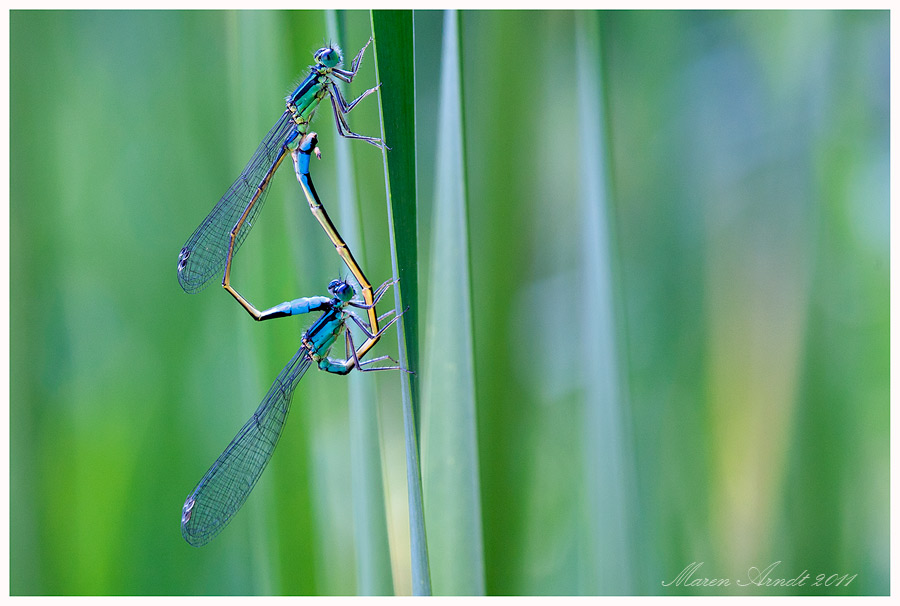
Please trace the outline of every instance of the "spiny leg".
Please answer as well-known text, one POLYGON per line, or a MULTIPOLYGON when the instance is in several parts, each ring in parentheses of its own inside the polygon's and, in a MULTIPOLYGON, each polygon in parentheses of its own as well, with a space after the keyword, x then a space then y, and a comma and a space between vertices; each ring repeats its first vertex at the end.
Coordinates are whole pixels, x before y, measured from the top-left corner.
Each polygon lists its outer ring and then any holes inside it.
MULTIPOLYGON (((353 349, 352 356, 346 359, 348 370, 358 363, 359 359, 375 345, 387 329, 396 322, 402 314, 396 315, 385 325, 378 331, 374 334, 368 329, 366 325, 357 315, 350 311, 346 311, 347 316, 354 321, 367 337, 366 341, 358 349, 353 349)), ((376 361, 385 358, 381 357, 371 361, 376 361)), ((349 328, 346 335, 349 335, 349 328)), ((350 342, 352 345, 352 335, 350 342)))
POLYGON ((347 114, 363 99, 369 95, 377 91, 380 86, 380 82, 379 84, 366 90, 358 97, 349 103, 344 99, 342 94, 337 86, 332 84, 335 93, 337 97, 338 106, 343 114, 347 114))
POLYGON ((373 38, 371 36, 366 44, 361 48, 352 62, 350 70, 344 70, 337 68, 332 69, 332 73, 347 82, 351 82, 357 73, 365 51, 369 45, 373 42, 373 38))
POLYGON ((391 278, 382 283, 378 288, 373 295, 374 297, 374 302, 377 303, 391 286, 395 285, 399 282, 399 278, 391 278))
POLYGON ((340 135, 346 138, 363 140, 377 147, 385 149, 389 149, 381 139, 362 135, 356 133, 351 130, 344 117, 342 107, 346 107, 346 103, 343 99, 339 90, 332 81, 328 86, 329 97, 330 97, 337 128, 340 135))
POLYGON ((400 280, 399 279, 390 279, 381 284, 373 294, 373 300, 371 304, 362 303, 357 301, 350 301, 350 305, 360 309, 371 309, 378 303, 391 285, 395 284, 400 280))
POLYGON ((392 309, 378 317, 378 321, 380 322, 386 319, 390 316, 395 313, 395 309, 392 309))
MULTIPOLYGON (((399 362, 387 355, 374 358, 365 362, 360 361, 356 351, 350 331, 345 332, 345 345, 349 350, 353 361, 360 372, 378 371, 385 370, 402 370, 408 373, 412 374, 412 372, 402 367, 399 362), (367 366, 375 362, 381 361, 386 359, 394 362, 395 366, 389 366, 369 368, 367 366)), ((385 326, 386 329, 393 321, 385 326)))
MULTIPOLYGON (((395 364, 399 365, 399 362, 388 355, 383 355, 363 361, 359 361, 358 356, 355 361, 357 366, 362 369, 376 362, 385 360, 389 360, 395 364)), ((345 359, 349 361, 354 359, 355 349, 352 336, 348 329, 345 333, 345 359)))
POLYGON ((350 319, 354 321, 365 334, 368 340, 373 340, 377 341, 389 327, 395 323, 408 309, 408 308, 396 315, 377 332, 373 333, 367 328, 365 324, 354 312, 344 310, 345 312, 350 319))

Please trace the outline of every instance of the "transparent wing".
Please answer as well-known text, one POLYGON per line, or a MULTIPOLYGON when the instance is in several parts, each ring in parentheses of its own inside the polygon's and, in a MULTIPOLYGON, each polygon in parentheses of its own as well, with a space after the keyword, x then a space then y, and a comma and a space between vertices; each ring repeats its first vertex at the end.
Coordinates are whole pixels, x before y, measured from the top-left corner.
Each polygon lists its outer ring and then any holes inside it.
POLYGON ((270 130, 259 146, 242 172, 191 236, 180 252, 178 263, 178 281, 187 293, 196 293, 203 289, 212 277, 223 270, 226 259, 230 233, 260 187, 262 190, 252 207, 236 238, 234 252, 236 252, 248 234, 266 198, 268 181, 285 154, 284 143, 295 133, 295 126, 287 110, 270 130))
POLYGON ((276 379, 257 410, 207 472, 185 502, 182 514, 182 534, 187 542, 198 547, 207 543, 221 531, 244 503, 267 465, 279 440, 294 390, 311 363, 306 347, 301 347, 276 379))

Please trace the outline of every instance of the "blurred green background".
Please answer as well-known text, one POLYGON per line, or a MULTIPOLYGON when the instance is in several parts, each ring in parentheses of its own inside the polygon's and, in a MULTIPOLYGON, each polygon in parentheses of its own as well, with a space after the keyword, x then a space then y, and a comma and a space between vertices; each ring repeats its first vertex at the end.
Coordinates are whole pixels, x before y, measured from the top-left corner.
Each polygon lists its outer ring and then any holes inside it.
MULTIPOLYGON (((457 16, 462 74, 455 100, 462 108, 466 243, 458 263, 469 270, 476 448, 477 482, 448 492, 470 491, 479 523, 463 528, 429 510, 429 493, 441 484, 431 412, 456 403, 427 396, 422 410, 423 479, 435 593, 542 594, 888 594, 889 580, 889 12, 463 12, 457 16), (694 561, 704 563, 694 576, 748 580, 748 569, 780 562, 771 577, 812 576, 804 588, 662 586, 694 561), (847 587, 812 587, 817 574, 857 575, 847 587), (458 558, 440 540, 460 533, 475 557, 458 558)), ((282 442, 249 502, 222 535, 199 551, 183 542, 178 525, 183 500, 256 406, 312 319, 255 324, 217 285, 190 297, 177 284, 175 266, 180 247, 242 168, 327 36, 322 12, 12 12, 10 18, 10 590, 12 594, 313 594, 410 593, 406 476, 398 381, 394 372, 356 379, 376 410, 383 502, 372 510, 383 527, 381 570, 361 571, 358 498, 352 494, 347 379, 310 371, 298 389, 282 442)), ((307 208, 289 167, 284 167, 233 272, 234 284, 259 307, 317 293, 344 270, 307 208)), ((440 298, 442 282, 429 280, 445 228, 434 202, 448 142, 436 134, 447 96, 441 97, 443 13, 415 12, 421 366, 418 378, 442 361, 440 298)), ((354 246, 375 284, 392 275, 381 153, 352 141, 352 175, 335 164, 335 128, 329 111, 315 120, 324 157, 312 167, 319 194, 328 206, 346 182, 358 193, 363 232, 354 246)), ((352 56, 371 34, 368 12, 342 14, 345 54, 352 56)), ((379 134, 378 102, 362 102, 348 120, 359 133, 379 134)), ((356 95, 376 81, 372 50, 346 96, 356 95)), ((378 350, 396 355, 396 336, 389 335, 378 350)))

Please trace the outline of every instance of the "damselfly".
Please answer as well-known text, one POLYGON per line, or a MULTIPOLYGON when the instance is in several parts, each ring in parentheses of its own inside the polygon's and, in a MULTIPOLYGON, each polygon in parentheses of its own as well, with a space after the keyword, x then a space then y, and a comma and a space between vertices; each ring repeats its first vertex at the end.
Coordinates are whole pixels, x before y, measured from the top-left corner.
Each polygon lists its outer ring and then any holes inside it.
MULTIPOLYGON (((286 110, 260 144, 243 171, 188 240, 180 252, 178 262, 178 280, 187 293, 199 293, 224 266, 223 287, 257 320, 266 319, 230 285, 230 273, 233 257, 247 236, 265 200, 271 178, 288 152, 292 154, 298 179, 311 208, 360 285, 364 302, 372 304, 372 287, 319 201, 309 176, 309 161, 312 150, 319 156, 315 133, 308 132, 310 122, 319 104, 326 96, 330 98, 339 134, 348 138, 361 139, 384 149, 381 139, 357 134, 351 131, 344 117, 365 97, 377 90, 378 86, 368 89, 349 104, 345 101, 334 79, 351 82, 357 73, 370 39, 353 60, 349 71, 340 69, 343 59, 340 49, 333 45, 318 50, 314 56, 316 61, 305 80, 286 99, 286 110)), ((369 314, 371 333, 378 334, 377 317, 373 309, 369 314)))
MULTIPOLYGON (((186 500, 182 512, 182 534, 187 542, 195 546, 205 545, 222 530, 246 500, 270 459, 281 435, 294 390, 309 367, 314 363, 324 371, 337 374, 347 374, 355 366, 361 371, 392 370, 401 369, 397 362, 386 355, 362 362, 358 359, 350 331, 344 327, 348 319, 357 324, 370 339, 376 339, 400 317, 395 315, 377 334, 370 333, 365 323, 347 306, 370 310, 395 281, 390 279, 376 290, 371 304, 354 300, 355 290, 344 280, 334 280, 327 286, 331 297, 300 298, 269 309, 270 317, 281 317, 317 311, 323 313, 303 335, 300 348, 276 379, 256 411, 210 468, 186 500), (336 360, 327 355, 343 330, 345 337, 346 359, 336 360), (390 360, 395 366, 370 367, 374 362, 390 360)), ((391 310, 379 319, 384 320, 395 311, 391 310)))

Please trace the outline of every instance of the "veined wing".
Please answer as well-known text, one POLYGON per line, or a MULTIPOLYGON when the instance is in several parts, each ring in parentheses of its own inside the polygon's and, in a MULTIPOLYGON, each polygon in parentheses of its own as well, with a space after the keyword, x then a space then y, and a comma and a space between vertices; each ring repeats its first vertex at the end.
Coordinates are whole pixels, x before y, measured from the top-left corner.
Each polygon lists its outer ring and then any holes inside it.
POLYGON ((260 144, 243 171, 191 236, 180 252, 178 264, 178 281, 187 293, 196 293, 203 289, 211 278, 223 269, 226 259, 231 231, 249 204, 253 203, 242 226, 237 235, 234 250, 236 252, 248 234, 266 198, 269 180, 285 154, 284 144, 294 133, 295 127, 289 111, 285 111, 260 144))
POLYGON ((182 515, 182 534, 187 542, 198 547, 207 543, 221 531, 243 504, 264 470, 272 455, 281 434, 294 390, 311 363, 307 348, 302 346, 280 373, 256 411, 204 476, 184 504, 182 515))

